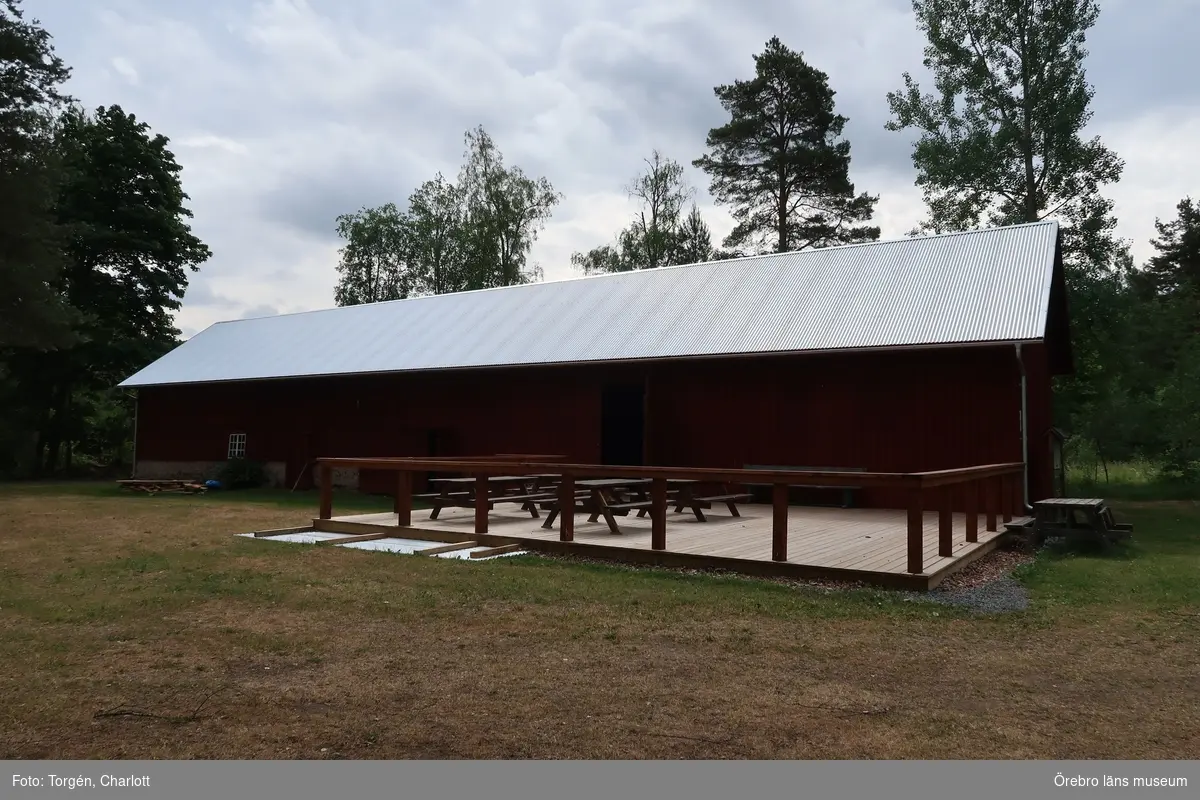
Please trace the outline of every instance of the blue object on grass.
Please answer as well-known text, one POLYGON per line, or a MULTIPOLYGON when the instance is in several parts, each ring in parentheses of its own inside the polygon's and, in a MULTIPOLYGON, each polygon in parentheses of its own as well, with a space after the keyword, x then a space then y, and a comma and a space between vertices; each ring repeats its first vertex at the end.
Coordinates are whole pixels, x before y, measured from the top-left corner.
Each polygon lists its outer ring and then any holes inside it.
POLYGON ((205 484, 206 488, 211 489, 221 489, 221 482, 217 480, 208 480, 205 484))

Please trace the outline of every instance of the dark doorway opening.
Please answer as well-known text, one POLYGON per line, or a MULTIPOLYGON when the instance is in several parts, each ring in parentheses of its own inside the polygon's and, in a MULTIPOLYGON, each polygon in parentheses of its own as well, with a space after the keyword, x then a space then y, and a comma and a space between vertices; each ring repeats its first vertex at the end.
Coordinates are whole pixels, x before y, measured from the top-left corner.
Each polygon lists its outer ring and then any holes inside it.
POLYGON ((604 465, 639 466, 643 464, 644 414, 644 384, 639 384, 605 386, 602 395, 601 424, 601 460, 604 465))

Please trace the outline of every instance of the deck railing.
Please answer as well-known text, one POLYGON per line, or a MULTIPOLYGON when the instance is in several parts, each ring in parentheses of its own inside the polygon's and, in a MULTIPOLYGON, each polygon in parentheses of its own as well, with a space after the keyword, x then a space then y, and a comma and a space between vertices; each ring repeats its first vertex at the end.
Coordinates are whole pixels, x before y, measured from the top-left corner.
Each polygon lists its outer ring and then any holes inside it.
MULTIPOLYGON (((844 486, 848 477, 846 472, 814 470, 764 470, 596 465, 562 463, 563 456, 500 455, 468 458, 439 457, 405 458, 319 458, 320 519, 332 518, 332 472, 337 467, 395 471, 397 475, 394 509, 401 527, 412 526, 412 474, 422 472, 454 472, 475 478, 475 533, 487 535, 489 514, 488 477, 500 475, 531 475, 545 473, 549 463, 561 480, 556 490, 560 513, 560 541, 574 541, 575 483, 577 479, 616 478, 650 478, 651 549, 666 550, 667 480, 685 480, 726 485, 772 484, 772 560, 787 562, 789 486, 844 486)), ((903 491, 907 501, 907 571, 916 575, 924 571, 924 517, 926 509, 938 511, 938 556, 953 557, 953 511, 958 491, 965 514, 965 542, 977 543, 980 511, 987 531, 996 532, 999 518, 1007 523, 1023 512, 1022 463, 1003 463, 956 469, 914 473, 855 472, 851 478, 856 486, 903 491)))

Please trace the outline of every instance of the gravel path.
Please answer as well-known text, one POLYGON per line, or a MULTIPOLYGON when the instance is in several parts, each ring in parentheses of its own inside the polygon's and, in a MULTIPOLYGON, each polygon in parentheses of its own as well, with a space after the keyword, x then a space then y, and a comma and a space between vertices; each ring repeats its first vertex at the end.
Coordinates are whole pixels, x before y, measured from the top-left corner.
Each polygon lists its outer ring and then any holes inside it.
POLYGON ((938 588, 928 593, 928 599, 935 602, 966 608, 973 612, 983 614, 1003 613, 1026 610, 1029 606, 1029 597, 1024 585, 1010 576, 1005 576, 983 584, 949 589, 938 588))

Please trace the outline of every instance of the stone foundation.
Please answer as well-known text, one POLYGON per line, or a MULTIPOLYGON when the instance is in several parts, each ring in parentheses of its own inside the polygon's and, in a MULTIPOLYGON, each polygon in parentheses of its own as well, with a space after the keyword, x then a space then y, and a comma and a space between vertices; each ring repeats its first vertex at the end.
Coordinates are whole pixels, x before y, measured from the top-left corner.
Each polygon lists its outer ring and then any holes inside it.
POLYGON ((359 486, 359 472, 358 468, 335 468, 332 472, 332 485, 337 488, 357 490, 359 486))

